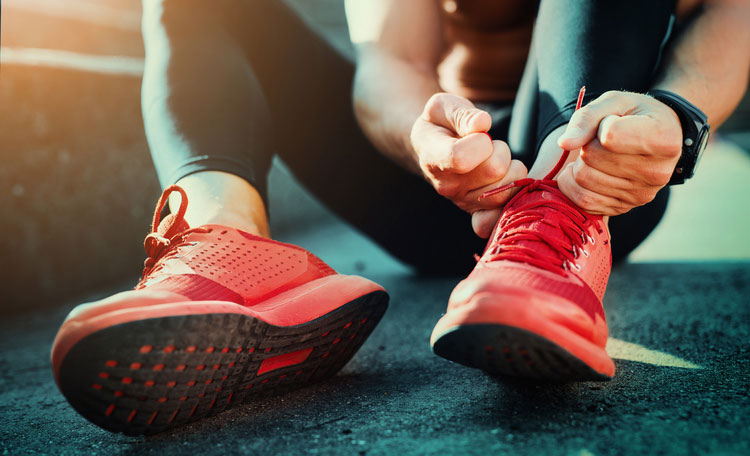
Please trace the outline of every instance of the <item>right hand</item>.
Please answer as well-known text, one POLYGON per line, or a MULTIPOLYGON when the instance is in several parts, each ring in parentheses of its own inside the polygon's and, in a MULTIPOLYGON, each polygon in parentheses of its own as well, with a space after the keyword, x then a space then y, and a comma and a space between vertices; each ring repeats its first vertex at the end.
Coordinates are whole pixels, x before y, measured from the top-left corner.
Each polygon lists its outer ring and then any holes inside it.
POLYGON ((421 171, 439 194, 449 199, 461 209, 472 214, 472 226, 477 235, 485 238, 489 236, 504 206, 518 189, 511 189, 481 200, 479 196, 486 192, 527 176, 527 170, 521 161, 511 159, 510 149, 505 142, 491 139, 487 133, 491 126, 491 118, 488 113, 477 108, 467 99, 453 94, 437 93, 428 100, 422 114, 414 124, 411 133, 411 142, 418 157, 421 171))

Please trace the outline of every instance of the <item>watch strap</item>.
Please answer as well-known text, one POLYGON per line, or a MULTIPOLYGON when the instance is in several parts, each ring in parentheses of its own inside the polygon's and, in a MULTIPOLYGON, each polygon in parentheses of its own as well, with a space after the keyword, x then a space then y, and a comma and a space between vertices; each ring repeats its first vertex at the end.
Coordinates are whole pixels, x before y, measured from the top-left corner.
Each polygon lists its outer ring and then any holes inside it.
POLYGON ((677 115, 682 127, 682 152, 668 185, 682 184, 688 179, 692 177, 704 146, 709 127, 705 113, 680 95, 665 90, 655 89, 645 93, 670 107, 677 115))

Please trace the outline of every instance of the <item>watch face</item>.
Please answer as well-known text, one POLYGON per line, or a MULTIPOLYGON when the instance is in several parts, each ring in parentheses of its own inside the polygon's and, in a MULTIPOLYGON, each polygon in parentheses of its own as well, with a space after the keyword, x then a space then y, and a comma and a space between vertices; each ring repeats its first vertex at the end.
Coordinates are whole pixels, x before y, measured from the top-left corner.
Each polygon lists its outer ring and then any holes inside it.
POLYGON ((696 150, 697 154, 696 161, 692 171, 694 173, 702 156, 707 144, 709 137, 709 128, 702 128, 699 134, 698 142, 698 146, 696 150))

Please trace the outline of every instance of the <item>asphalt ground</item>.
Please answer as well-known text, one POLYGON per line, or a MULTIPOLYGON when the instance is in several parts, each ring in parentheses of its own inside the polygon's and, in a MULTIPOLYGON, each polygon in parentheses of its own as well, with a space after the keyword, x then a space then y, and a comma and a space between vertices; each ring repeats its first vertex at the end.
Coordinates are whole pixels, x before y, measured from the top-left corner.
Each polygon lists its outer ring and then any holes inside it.
POLYGON ((618 372, 612 382, 553 385, 498 379, 434 356, 428 347, 429 334, 444 310, 450 292, 461 277, 436 279, 420 278, 328 212, 285 175, 283 166, 271 175, 272 194, 271 214, 294 208, 296 218, 272 217, 272 229, 279 240, 296 243, 314 252, 342 273, 364 275, 382 284, 391 294, 391 305, 382 322, 352 361, 333 379, 284 395, 242 406, 185 427, 151 437, 127 437, 102 430, 75 413, 55 386, 48 358, 52 340, 66 313, 77 303, 97 299, 134 285, 138 271, 121 285, 66 302, 47 302, 0 320, 0 451, 4 454, 193 454, 214 455, 237 454, 529 454, 534 455, 681 454, 750 455, 750 243, 746 238, 749 229, 750 160, 742 149, 722 141, 712 144, 693 183, 675 189, 665 218, 649 239, 631 255, 630 263, 615 267, 604 302, 612 336, 607 349, 616 362, 618 372))
MULTIPOLYGON (((239 407, 192 425, 151 437, 128 437, 103 431, 77 414, 66 402, 54 383, 48 357, 55 331, 74 302, 49 311, 37 311, 5 318, 0 325, 0 448, 3 454, 370 454, 484 454, 488 453, 584 455, 619 454, 750 454, 750 345, 750 261, 623 264, 614 270, 605 302, 611 334, 608 350, 616 360, 617 374, 612 382, 589 382, 554 385, 493 378, 479 371, 448 362, 431 354, 428 343, 430 331, 444 310, 450 292, 460 278, 429 279, 417 277, 342 223, 330 219, 313 230, 287 239, 313 249, 342 272, 364 274, 385 286, 392 296, 387 315, 354 359, 333 379, 284 395, 239 407)), ((92 299, 114 292, 108 289, 92 299)))

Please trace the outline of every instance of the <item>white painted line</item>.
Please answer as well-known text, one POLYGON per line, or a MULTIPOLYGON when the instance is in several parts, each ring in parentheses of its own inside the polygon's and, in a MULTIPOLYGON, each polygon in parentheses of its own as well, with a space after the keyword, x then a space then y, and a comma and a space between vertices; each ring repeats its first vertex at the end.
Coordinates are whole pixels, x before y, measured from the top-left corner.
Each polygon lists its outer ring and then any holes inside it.
POLYGON ((703 367, 673 355, 656 350, 652 350, 637 344, 628 342, 613 338, 609 338, 606 348, 609 355, 613 358, 639 362, 658 366, 684 368, 685 369, 703 369, 703 367))
POLYGON ((120 56, 108 56, 87 54, 58 50, 30 48, 1 47, 0 52, 0 68, 6 64, 41 66, 71 69, 106 74, 122 75, 138 77, 143 75, 144 62, 143 58, 120 56))

